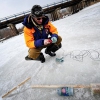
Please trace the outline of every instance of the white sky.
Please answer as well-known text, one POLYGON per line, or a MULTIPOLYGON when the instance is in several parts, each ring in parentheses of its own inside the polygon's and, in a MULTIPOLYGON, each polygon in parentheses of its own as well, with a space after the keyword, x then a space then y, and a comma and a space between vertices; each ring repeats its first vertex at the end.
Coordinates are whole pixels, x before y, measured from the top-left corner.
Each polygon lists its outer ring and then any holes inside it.
POLYGON ((38 4, 42 6, 44 6, 48 4, 53 4, 51 3, 62 1, 60 0, 54 0, 56 1, 52 0, 23 0, 25 1, 21 0, 0 0, 0 18, 6 17, 14 14, 29 10, 31 9, 33 5, 38 4))
POLYGON ((100 95, 98 96, 93 96, 91 90, 87 88, 88 89, 82 89, 84 88, 78 89, 74 89, 74 95, 69 97, 66 97, 57 95, 57 93, 56 89, 31 89, 30 86, 35 85, 42 85, 40 84, 47 85, 80 85, 78 84, 85 85, 89 85, 92 83, 99 83, 100 85, 100 3, 99 3, 86 8, 77 13, 62 19, 53 22, 53 24, 57 27, 59 34, 62 38, 62 48, 57 51, 55 57, 51 57, 45 53, 43 48, 42 52, 46 59, 46 63, 42 63, 38 61, 25 61, 25 57, 28 53, 28 49, 25 44, 23 34, 16 36, 2 42, 0 42, 0 97, 29 77, 31 77, 30 81, 27 82, 16 90, 11 93, 5 98, 2 100, 100 100, 100 95), (61 63, 56 61, 56 58, 60 59, 60 58, 64 57, 64 62, 61 63))

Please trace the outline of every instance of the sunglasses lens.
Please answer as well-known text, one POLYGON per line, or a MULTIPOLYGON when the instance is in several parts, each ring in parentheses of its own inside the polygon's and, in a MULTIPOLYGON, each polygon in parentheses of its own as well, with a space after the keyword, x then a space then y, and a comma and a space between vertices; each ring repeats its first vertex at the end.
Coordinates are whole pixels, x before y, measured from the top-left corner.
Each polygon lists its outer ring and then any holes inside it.
POLYGON ((40 20, 44 18, 42 18, 37 18, 37 20, 40 20))

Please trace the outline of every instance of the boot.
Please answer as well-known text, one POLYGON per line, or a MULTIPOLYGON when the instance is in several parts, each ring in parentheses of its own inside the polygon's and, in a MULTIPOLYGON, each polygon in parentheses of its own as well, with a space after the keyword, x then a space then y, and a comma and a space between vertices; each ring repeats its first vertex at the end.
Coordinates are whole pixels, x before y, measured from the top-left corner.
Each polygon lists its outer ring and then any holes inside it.
POLYGON ((47 54, 51 56, 51 57, 56 56, 56 53, 54 52, 48 51, 46 48, 45 53, 47 54))
POLYGON ((40 54, 36 60, 40 60, 42 64, 43 63, 45 62, 45 58, 43 54, 44 53, 40 53, 40 54))
POLYGON ((51 56, 51 57, 56 56, 56 53, 55 52, 59 49, 61 48, 61 42, 59 45, 53 44, 52 44, 46 48, 45 53, 51 56))
POLYGON ((40 53, 40 54, 37 59, 33 59, 28 57, 27 55, 25 58, 25 60, 34 60, 41 61, 41 63, 44 63, 45 62, 45 58, 43 54, 44 53, 40 53))

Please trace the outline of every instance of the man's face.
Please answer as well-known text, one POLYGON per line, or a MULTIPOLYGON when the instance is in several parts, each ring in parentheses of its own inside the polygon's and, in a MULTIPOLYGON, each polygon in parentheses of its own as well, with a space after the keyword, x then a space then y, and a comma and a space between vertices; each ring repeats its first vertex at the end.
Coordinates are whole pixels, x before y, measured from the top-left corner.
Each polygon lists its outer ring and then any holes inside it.
POLYGON ((43 17, 35 17, 33 18, 37 24, 41 25, 43 20, 43 17))

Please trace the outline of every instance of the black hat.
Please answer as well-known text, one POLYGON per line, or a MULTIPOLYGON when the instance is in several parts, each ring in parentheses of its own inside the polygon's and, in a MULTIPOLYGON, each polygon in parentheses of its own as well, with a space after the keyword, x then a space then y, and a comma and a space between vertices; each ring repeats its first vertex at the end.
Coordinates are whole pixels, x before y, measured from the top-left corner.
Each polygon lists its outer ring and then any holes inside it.
POLYGON ((33 17, 39 17, 44 16, 43 10, 41 6, 39 5, 34 5, 31 10, 31 13, 33 17))

